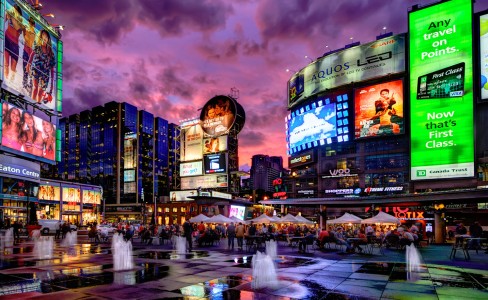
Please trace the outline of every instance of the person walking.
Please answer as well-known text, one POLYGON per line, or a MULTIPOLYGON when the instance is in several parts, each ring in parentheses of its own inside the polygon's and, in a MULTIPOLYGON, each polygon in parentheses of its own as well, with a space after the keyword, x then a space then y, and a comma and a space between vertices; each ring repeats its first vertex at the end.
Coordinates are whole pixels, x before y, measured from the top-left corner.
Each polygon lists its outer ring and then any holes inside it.
POLYGON ((61 236, 61 221, 58 221, 55 225, 55 239, 59 239, 61 236))
POLYGON ((241 223, 243 222, 239 222, 238 226, 237 226, 235 231, 235 235, 237 239, 238 249, 241 250, 243 249, 243 240, 245 232, 245 229, 243 224, 241 223))
POLYGON ((184 235, 187 241, 188 245, 188 251, 192 251, 192 226, 191 224, 187 219, 183 225, 183 229, 184 235))
POLYGON ((227 228, 228 247, 229 251, 230 249, 234 250, 234 239, 236 235, 236 228, 233 221, 231 223, 227 228))

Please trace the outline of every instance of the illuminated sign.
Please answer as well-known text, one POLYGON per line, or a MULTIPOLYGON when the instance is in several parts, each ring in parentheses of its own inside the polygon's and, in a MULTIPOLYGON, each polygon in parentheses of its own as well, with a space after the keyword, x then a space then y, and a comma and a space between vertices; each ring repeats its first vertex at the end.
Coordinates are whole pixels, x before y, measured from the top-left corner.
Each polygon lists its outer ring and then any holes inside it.
POLYGON ((51 163, 55 162, 57 148, 56 147, 56 129, 55 125, 48 121, 42 119, 29 112, 16 107, 6 102, 2 102, 2 116, 1 145, 3 150, 51 163))
POLYGON ((313 152, 308 152, 296 157, 290 157, 289 160, 289 168, 291 168, 306 164, 314 162, 314 157, 313 152))
POLYGON ((201 176, 187 177, 181 178, 181 189, 195 189, 199 187, 204 188, 211 188, 228 187, 228 175, 204 175, 206 176, 201 176))
POLYGON ((198 194, 197 190, 186 190, 184 191, 171 191, 170 194, 170 201, 188 201, 195 200, 188 197, 194 196, 198 196, 198 194))
POLYGON ((229 218, 234 216, 235 217, 241 220, 244 220, 245 216, 245 207, 239 206, 231 205, 229 213, 229 218))
POLYGON ((38 199, 41 200, 45 200, 58 201, 61 199, 60 196, 61 190, 59 186, 46 185, 40 184, 42 185, 39 185, 38 199))
POLYGON ((212 154, 204 155, 204 160, 205 174, 224 173, 227 171, 227 167, 226 154, 224 153, 221 153, 217 154, 212 154))
POLYGON ((8 176, 12 176, 32 181, 39 182, 40 178, 40 165, 41 164, 25 160, 19 158, 6 155, 0 154, 0 174, 4 174, 8 176))
POLYGON ((286 117, 287 145, 289 155, 334 142, 344 142, 349 141, 349 96, 341 93, 333 95, 325 95, 320 97, 312 103, 308 104, 293 111, 286 117))
POLYGON ((180 141, 181 145, 181 161, 201 160, 203 156, 202 155, 202 151, 203 131, 199 123, 195 125, 188 127, 182 130, 181 139, 180 141))
POLYGON ((379 136, 386 136, 402 134, 405 132, 404 118, 403 83, 402 79, 389 82, 372 85, 361 88, 355 90, 355 139, 361 138, 379 136))
POLYGON ((97 205, 101 204, 101 191, 89 190, 83 190, 82 193, 83 199, 83 204, 97 204, 97 205))
POLYGON ((81 197, 80 192, 81 194, 80 188, 68 187, 63 187, 62 190, 62 197, 64 202, 69 202, 80 203, 81 201, 81 197))
POLYGON ((203 141, 203 154, 206 154, 219 152, 226 151, 227 149, 227 135, 222 135, 224 136, 220 136, 211 138, 205 138, 203 141))
POLYGON ((314 195, 315 193, 315 191, 313 190, 298 190, 297 193, 299 194, 310 195, 314 195))
POLYGON ((201 175, 203 174, 203 168, 202 161, 198 161, 194 162, 180 163, 180 177, 192 176, 201 175))
POLYGON ((201 116, 202 125, 203 131, 207 134, 211 136, 217 136, 225 134, 232 128, 236 119, 236 102, 232 98, 225 96, 216 96, 208 101, 202 109, 201 116))
POLYGON ((225 199, 232 199, 232 195, 230 194, 220 192, 216 191, 212 191, 211 196, 225 199))
POLYGON ((23 1, 6 0, 1 2, 5 4, 5 18, 2 23, 4 34, 3 62, 2 81, 2 87, 16 94, 20 94, 27 100, 38 104, 42 107, 56 111, 61 111, 62 79, 61 69, 62 65, 62 43, 59 39, 59 34, 40 16, 39 12, 23 1))
POLYGON ((488 13, 480 16, 479 24, 480 42, 480 61, 481 83, 481 99, 488 99, 488 13))
POLYGON ((411 180, 419 180, 470 177, 474 176, 473 70, 472 61, 472 0, 452 0, 443 2, 418 10, 409 12, 410 62, 410 88, 411 168, 411 180))
POLYGON ((405 71, 405 35, 396 35, 331 54, 319 59, 306 67, 291 78, 288 84, 288 108, 294 106, 311 96, 330 89, 355 82, 360 82, 390 74, 400 73, 405 71))

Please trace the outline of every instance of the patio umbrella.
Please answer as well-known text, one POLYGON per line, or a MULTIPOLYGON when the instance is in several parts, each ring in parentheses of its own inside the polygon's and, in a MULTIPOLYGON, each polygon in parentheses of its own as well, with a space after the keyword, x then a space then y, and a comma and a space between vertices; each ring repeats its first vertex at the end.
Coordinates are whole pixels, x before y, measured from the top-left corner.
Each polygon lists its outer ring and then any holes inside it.
POLYGON ((344 224, 349 223, 356 224, 360 224, 363 219, 360 218, 352 214, 350 214, 346 212, 344 215, 338 218, 326 221, 327 224, 344 224))
POLYGON ((295 219, 299 221, 300 224, 305 224, 309 225, 314 224, 314 222, 307 219, 300 215, 296 215, 298 216, 295 216, 295 219))
POLYGON ((289 214, 285 215, 287 216, 282 217, 278 223, 294 223, 296 224, 301 222, 297 220, 293 215, 289 214))
POLYGON ((189 221, 191 223, 199 223, 203 221, 205 221, 209 219, 210 218, 202 214, 198 214, 200 215, 190 218, 189 221))
POLYGON ((234 221, 234 223, 238 224, 239 223, 246 224, 249 222, 240 219, 235 216, 233 216, 229 218, 234 221))
POLYGON ((278 223, 281 219, 281 218, 277 216, 274 216, 270 218, 272 219, 274 223, 278 223))
POLYGON ((268 224, 274 222, 273 219, 265 214, 263 214, 251 220, 252 222, 261 224, 263 223, 268 224))
POLYGON ((207 223, 217 223, 221 224, 225 223, 230 224, 231 222, 235 222, 233 220, 220 214, 219 215, 215 215, 208 219, 202 222, 207 223))
POLYGON ((383 223, 389 223, 398 224, 400 223, 399 219, 395 217, 384 212, 380 211, 377 215, 371 218, 365 219, 361 221, 361 224, 366 224, 383 223))

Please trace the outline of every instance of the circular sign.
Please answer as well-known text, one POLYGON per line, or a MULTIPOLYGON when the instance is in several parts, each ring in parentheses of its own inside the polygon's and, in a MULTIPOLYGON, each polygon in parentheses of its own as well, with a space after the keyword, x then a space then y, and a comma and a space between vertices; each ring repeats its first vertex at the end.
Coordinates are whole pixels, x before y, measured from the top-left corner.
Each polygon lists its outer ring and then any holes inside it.
POLYGON ((216 136, 227 134, 234 125, 238 124, 242 127, 244 120, 244 111, 241 105, 240 105, 231 97, 220 95, 221 96, 216 96, 209 100, 202 109, 200 119, 202 122, 202 129, 207 135, 216 136))

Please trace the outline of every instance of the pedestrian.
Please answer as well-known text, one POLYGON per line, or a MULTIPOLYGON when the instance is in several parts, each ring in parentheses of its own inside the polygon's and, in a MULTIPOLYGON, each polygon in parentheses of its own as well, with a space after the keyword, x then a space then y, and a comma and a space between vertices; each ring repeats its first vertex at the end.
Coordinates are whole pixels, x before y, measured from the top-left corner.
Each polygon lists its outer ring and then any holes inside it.
POLYGON ((187 241, 188 247, 188 251, 192 251, 192 226, 191 224, 187 219, 183 225, 183 229, 184 235, 187 241))
POLYGON ((230 249, 234 250, 234 240, 236 233, 236 229, 234 223, 235 222, 231 222, 231 223, 227 228, 228 245, 228 249, 230 249))
POLYGON ((235 235, 237 239, 238 249, 241 250, 243 249, 243 240, 245 232, 245 229, 243 224, 241 223, 243 222, 239 222, 238 226, 237 226, 235 231, 235 235))
POLYGON ((61 221, 58 221, 55 225, 55 239, 59 239, 61 235, 61 221))

